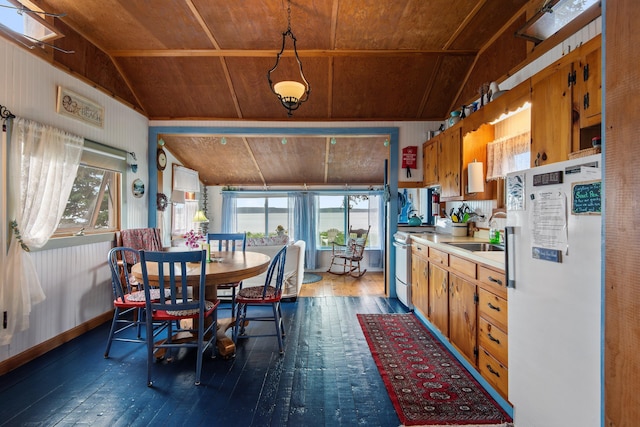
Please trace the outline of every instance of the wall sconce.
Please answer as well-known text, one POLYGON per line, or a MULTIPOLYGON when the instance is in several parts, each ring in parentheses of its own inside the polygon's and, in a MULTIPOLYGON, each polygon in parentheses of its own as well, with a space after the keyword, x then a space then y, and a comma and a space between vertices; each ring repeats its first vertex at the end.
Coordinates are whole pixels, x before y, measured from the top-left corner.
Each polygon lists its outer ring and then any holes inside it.
POLYGON ((137 158, 135 152, 128 152, 128 154, 132 157, 133 161, 130 165, 129 165, 133 173, 136 173, 138 169, 137 160, 137 158))

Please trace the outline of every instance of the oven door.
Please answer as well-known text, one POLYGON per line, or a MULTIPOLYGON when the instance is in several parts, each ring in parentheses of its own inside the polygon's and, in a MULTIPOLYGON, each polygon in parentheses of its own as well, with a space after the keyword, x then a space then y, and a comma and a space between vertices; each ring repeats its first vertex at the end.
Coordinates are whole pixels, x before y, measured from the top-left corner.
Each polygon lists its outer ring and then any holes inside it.
POLYGON ((411 284, 410 271, 410 245, 405 243, 397 242, 392 243, 396 249, 396 275, 395 279, 396 289, 396 295, 402 304, 412 311, 413 308, 411 301, 411 289, 410 282, 411 284))

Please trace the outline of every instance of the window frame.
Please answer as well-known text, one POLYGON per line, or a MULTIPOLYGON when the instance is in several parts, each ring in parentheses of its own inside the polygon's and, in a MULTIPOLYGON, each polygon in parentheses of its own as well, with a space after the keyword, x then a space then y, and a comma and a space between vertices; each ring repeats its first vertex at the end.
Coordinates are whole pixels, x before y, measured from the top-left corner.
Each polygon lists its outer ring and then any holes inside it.
POLYGON ((117 205, 114 210, 117 216, 115 229, 105 230, 85 230, 85 234, 80 236, 70 233, 63 233, 53 234, 49 240, 42 248, 33 250, 48 250, 100 242, 113 241, 116 232, 126 227, 126 219, 125 215, 127 203, 127 193, 124 188, 127 177, 128 166, 127 161, 127 151, 109 146, 93 141, 86 139, 84 141, 83 152, 81 159, 81 165, 96 167, 117 172, 115 180, 117 181, 114 186, 116 203, 117 205))

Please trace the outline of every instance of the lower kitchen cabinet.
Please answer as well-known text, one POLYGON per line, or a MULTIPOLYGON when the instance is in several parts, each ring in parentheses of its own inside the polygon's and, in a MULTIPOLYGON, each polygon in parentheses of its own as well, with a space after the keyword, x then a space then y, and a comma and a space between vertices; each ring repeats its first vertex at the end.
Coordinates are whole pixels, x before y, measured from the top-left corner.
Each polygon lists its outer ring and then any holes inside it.
POLYGON ((508 307, 506 285, 504 270, 485 264, 473 257, 469 258, 443 250, 446 245, 427 245, 414 241, 412 245, 412 299, 415 309, 421 312, 429 321, 451 344, 504 398, 508 400, 508 307))
POLYGON ((449 273, 449 338, 451 342, 472 365, 476 366, 477 338, 476 284, 453 273, 449 273))
POLYGON ((419 310, 426 318, 428 311, 428 273, 427 248, 420 245, 413 244, 412 247, 411 271, 412 269, 411 282, 411 296, 414 309, 419 310), (424 257, 421 251, 424 250, 424 257))
POLYGON ((437 265, 429 262, 429 311, 428 316, 431 323, 441 331, 443 335, 449 337, 449 318, 448 271, 437 265))

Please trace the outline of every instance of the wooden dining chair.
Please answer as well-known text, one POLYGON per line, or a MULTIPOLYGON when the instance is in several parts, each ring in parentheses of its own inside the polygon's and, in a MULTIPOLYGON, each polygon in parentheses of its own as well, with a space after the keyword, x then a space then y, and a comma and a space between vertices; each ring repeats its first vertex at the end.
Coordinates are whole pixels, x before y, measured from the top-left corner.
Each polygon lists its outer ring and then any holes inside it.
MULTIPOLYGON (((220 252, 225 251, 229 251, 234 252, 238 249, 245 253, 246 245, 246 233, 207 233, 207 241, 210 245, 210 250, 212 253, 216 251, 220 252)), ((217 286, 218 291, 222 290, 227 292, 222 294, 218 293, 218 299, 222 301, 229 301, 231 313, 235 313, 235 310, 237 289, 242 287, 242 282, 235 282, 233 283, 222 284, 217 286), (226 294, 230 291, 230 295, 226 294)))
MULTIPOLYGON (((115 247, 110 250, 107 257, 107 261, 110 268, 114 311, 112 322, 105 351, 104 357, 108 358, 113 341, 140 343, 144 343, 148 340, 141 334, 144 324, 145 293, 140 283, 130 274, 131 266, 139 262, 139 251, 129 247, 115 247), (134 336, 127 331, 132 328, 137 328, 134 336)), ((159 299, 159 290, 155 289, 150 292, 151 298, 159 299)), ((153 327, 153 335, 160 333, 162 329, 161 327, 153 327)))
POLYGON ((170 350, 181 347, 196 348, 197 353, 195 385, 200 385, 203 355, 211 347, 212 357, 215 357, 215 345, 217 325, 217 309, 219 301, 205 301, 206 263, 206 251, 162 252, 140 251, 140 257, 145 295, 145 306, 147 335, 151 336, 155 321, 166 324, 167 338, 161 341, 147 340, 147 385, 152 386, 151 372, 155 354, 160 349, 170 350), (187 272, 190 267, 187 263, 199 263, 197 267, 200 272, 195 283, 189 282, 187 272), (151 299, 150 289, 153 284, 158 286, 160 299, 156 300, 151 299), (174 334, 191 334, 193 339, 174 339, 174 334), (190 286, 195 286, 192 299, 187 297, 190 286), (189 318, 192 322, 179 322, 189 318))
POLYGON ((282 290, 284 279, 284 268, 286 259, 287 245, 284 245, 272 259, 267 270, 264 286, 249 287, 239 290, 236 299, 236 320, 233 329, 233 341, 237 344, 238 339, 253 337, 277 336, 280 354, 284 354, 284 349, 283 338, 285 334, 284 325, 281 309, 282 290), (247 321, 257 322, 264 321, 273 321, 275 325, 275 334, 261 334, 257 333, 249 335, 246 332, 247 321), (273 314, 273 316, 262 315, 248 316, 248 307, 253 306, 271 306, 273 314))

